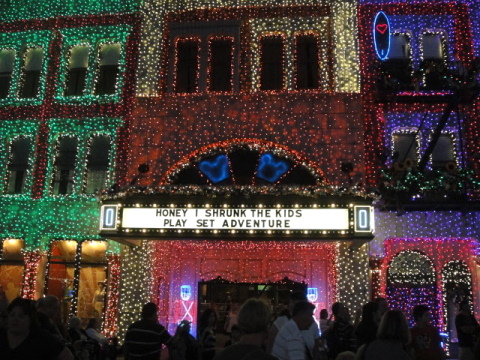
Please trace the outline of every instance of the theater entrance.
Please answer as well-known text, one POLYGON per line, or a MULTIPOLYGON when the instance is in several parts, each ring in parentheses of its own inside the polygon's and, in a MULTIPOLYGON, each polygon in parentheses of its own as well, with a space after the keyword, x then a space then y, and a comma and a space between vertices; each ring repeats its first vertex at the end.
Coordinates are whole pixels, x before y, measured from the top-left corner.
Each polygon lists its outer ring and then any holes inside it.
POLYGON ((307 284, 291 280, 286 277, 279 281, 273 282, 257 283, 235 282, 226 280, 220 277, 218 277, 212 280, 199 282, 198 287, 198 317, 207 309, 210 308, 216 312, 218 319, 216 328, 217 334, 224 333, 230 333, 231 327, 236 321, 236 316, 241 305, 250 298, 256 298, 264 300, 271 307, 273 317, 278 316, 282 311, 288 307, 290 295, 294 292, 300 292, 307 294, 307 284))

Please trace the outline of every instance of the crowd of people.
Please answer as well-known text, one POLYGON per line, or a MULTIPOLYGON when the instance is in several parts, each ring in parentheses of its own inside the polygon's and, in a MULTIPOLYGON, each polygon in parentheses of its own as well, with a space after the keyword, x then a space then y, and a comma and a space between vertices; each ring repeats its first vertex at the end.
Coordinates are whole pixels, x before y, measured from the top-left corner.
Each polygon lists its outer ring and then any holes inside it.
POLYGON ((69 321, 68 328, 60 320, 60 302, 58 298, 49 294, 35 301, 19 297, 14 299, 5 309, 5 318, 0 324, 0 359, 17 360, 103 360, 116 359, 121 353, 121 349, 116 338, 107 338, 100 330, 100 321, 96 318, 90 319, 86 328, 82 329, 82 319, 73 316, 69 321))
MULTIPOLYGON (((141 319, 128 326, 123 345, 119 346, 117 339, 105 337, 100 330, 99 318, 90 319, 86 328, 82 328, 82 320, 77 317, 70 318, 68 330, 58 324, 59 298, 48 295, 36 301, 19 298, 14 299, 6 309, 6 321, 0 324, 0 359, 19 360, 55 359, 62 360, 112 360, 120 356, 127 360, 156 360, 167 358, 171 360, 383 360, 442 360, 446 359, 438 329, 431 324, 431 311, 428 306, 421 304, 414 307, 412 314, 415 324, 410 329, 404 313, 397 309, 389 309, 386 299, 379 298, 365 304, 356 319, 352 322, 349 309, 342 303, 337 302, 332 305, 330 318, 327 309, 321 309, 319 323, 314 318, 315 306, 306 299, 304 294, 293 293, 285 310, 274 319, 269 306, 260 299, 248 299, 235 314, 235 323, 228 327, 231 338, 224 348, 219 351, 216 336, 217 313, 214 309, 208 308, 200 315, 196 337, 191 335, 191 323, 186 320, 180 321, 173 336, 158 322, 157 305, 149 302, 142 307, 141 319), (169 351, 161 357, 164 348, 169 351)), ((459 360, 480 360, 479 344, 480 326, 471 312, 468 300, 460 304, 455 320, 459 343, 459 360)))

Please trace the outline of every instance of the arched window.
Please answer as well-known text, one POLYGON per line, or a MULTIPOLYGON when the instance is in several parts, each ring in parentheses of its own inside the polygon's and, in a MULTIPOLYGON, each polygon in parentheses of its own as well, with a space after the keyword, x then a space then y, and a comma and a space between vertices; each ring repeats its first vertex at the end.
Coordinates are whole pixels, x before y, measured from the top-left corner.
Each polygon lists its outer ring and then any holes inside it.
POLYGON ((66 80, 65 92, 65 96, 79 96, 83 95, 85 89, 86 83, 86 78, 88 67, 89 47, 86 45, 78 45, 71 48, 69 53, 68 66, 68 70, 66 80))
POLYGON ((111 146, 111 142, 109 137, 104 135, 98 135, 92 137, 89 142, 86 168, 85 189, 85 193, 90 194, 95 193, 105 188, 109 165, 109 158, 111 146))
POLYGON ((99 46, 99 60, 97 72, 97 77, 96 81, 95 94, 100 95, 108 95, 115 94, 116 90, 117 79, 119 74, 119 70, 121 51, 121 43, 106 43, 99 46))
POLYGON ((11 85, 12 75, 14 70, 15 54, 15 50, 6 49, 2 49, 0 52, 0 99, 4 99, 8 97, 11 85))
POLYGON ((430 306, 433 322, 436 326, 438 318, 437 313, 436 281, 435 270, 432 261, 425 255, 417 251, 406 250, 401 252, 395 256, 389 265, 387 275, 387 297, 391 308, 401 309, 413 326, 413 319, 411 315, 414 305, 423 304, 430 306))
POLYGON ((6 192, 8 194, 21 194, 25 192, 25 182, 29 168, 29 157, 31 153, 31 138, 21 137, 12 141, 10 145, 9 159, 7 169, 6 192))
POLYGON ((20 91, 19 96, 21 98, 33 98, 37 96, 40 84, 40 77, 44 59, 44 52, 43 48, 39 47, 34 47, 26 50, 24 55, 23 62, 21 81, 20 91))
POLYGON ((56 149, 54 165, 54 171, 52 185, 52 191, 54 195, 64 195, 72 193, 73 188, 75 168, 77 159, 78 143, 77 138, 65 136, 58 139, 56 149))

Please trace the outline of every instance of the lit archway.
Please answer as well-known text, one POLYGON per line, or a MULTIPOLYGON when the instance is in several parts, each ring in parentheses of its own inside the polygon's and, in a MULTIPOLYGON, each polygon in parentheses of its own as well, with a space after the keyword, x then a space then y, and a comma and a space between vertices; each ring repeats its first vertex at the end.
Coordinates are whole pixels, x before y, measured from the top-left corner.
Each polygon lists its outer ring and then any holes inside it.
POLYGON ((168 185, 243 186, 296 185, 300 186, 321 185, 326 183, 325 178, 321 170, 303 155, 284 146, 271 142, 248 139, 235 139, 210 145, 202 148, 178 161, 167 173, 163 182, 168 185))
POLYGON ((414 306, 422 304, 426 305, 430 307, 433 321, 436 327, 437 312, 437 294, 435 269, 430 258, 420 252, 408 250, 403 251, 396 255, 388 266, 387 279, 387 290, 386 294, 391 308, 399 309, 403 311, 412 326, 413 324, 413 318, 411 314, 414 306))

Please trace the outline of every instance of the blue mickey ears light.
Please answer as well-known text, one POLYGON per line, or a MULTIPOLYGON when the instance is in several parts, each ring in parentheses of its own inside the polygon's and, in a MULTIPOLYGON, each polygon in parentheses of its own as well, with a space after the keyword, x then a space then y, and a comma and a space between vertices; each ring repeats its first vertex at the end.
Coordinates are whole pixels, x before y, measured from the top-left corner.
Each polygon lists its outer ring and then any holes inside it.
POLYGON ((269 153, 265 153, 260 157, 259 164, 257 170, 257 177, 272 183, 278 181, 279 178, 287 172, 290 167, 290 165, 285 161, 277 158, 273 155, 269 153))
POLYGON ((200 170, 211 182, 215 184, 227 179, 230 177, 230 170, 229 165, 228 158, 225 154, 221 154, 211 158, 200 161, 198 166, 200 170))

